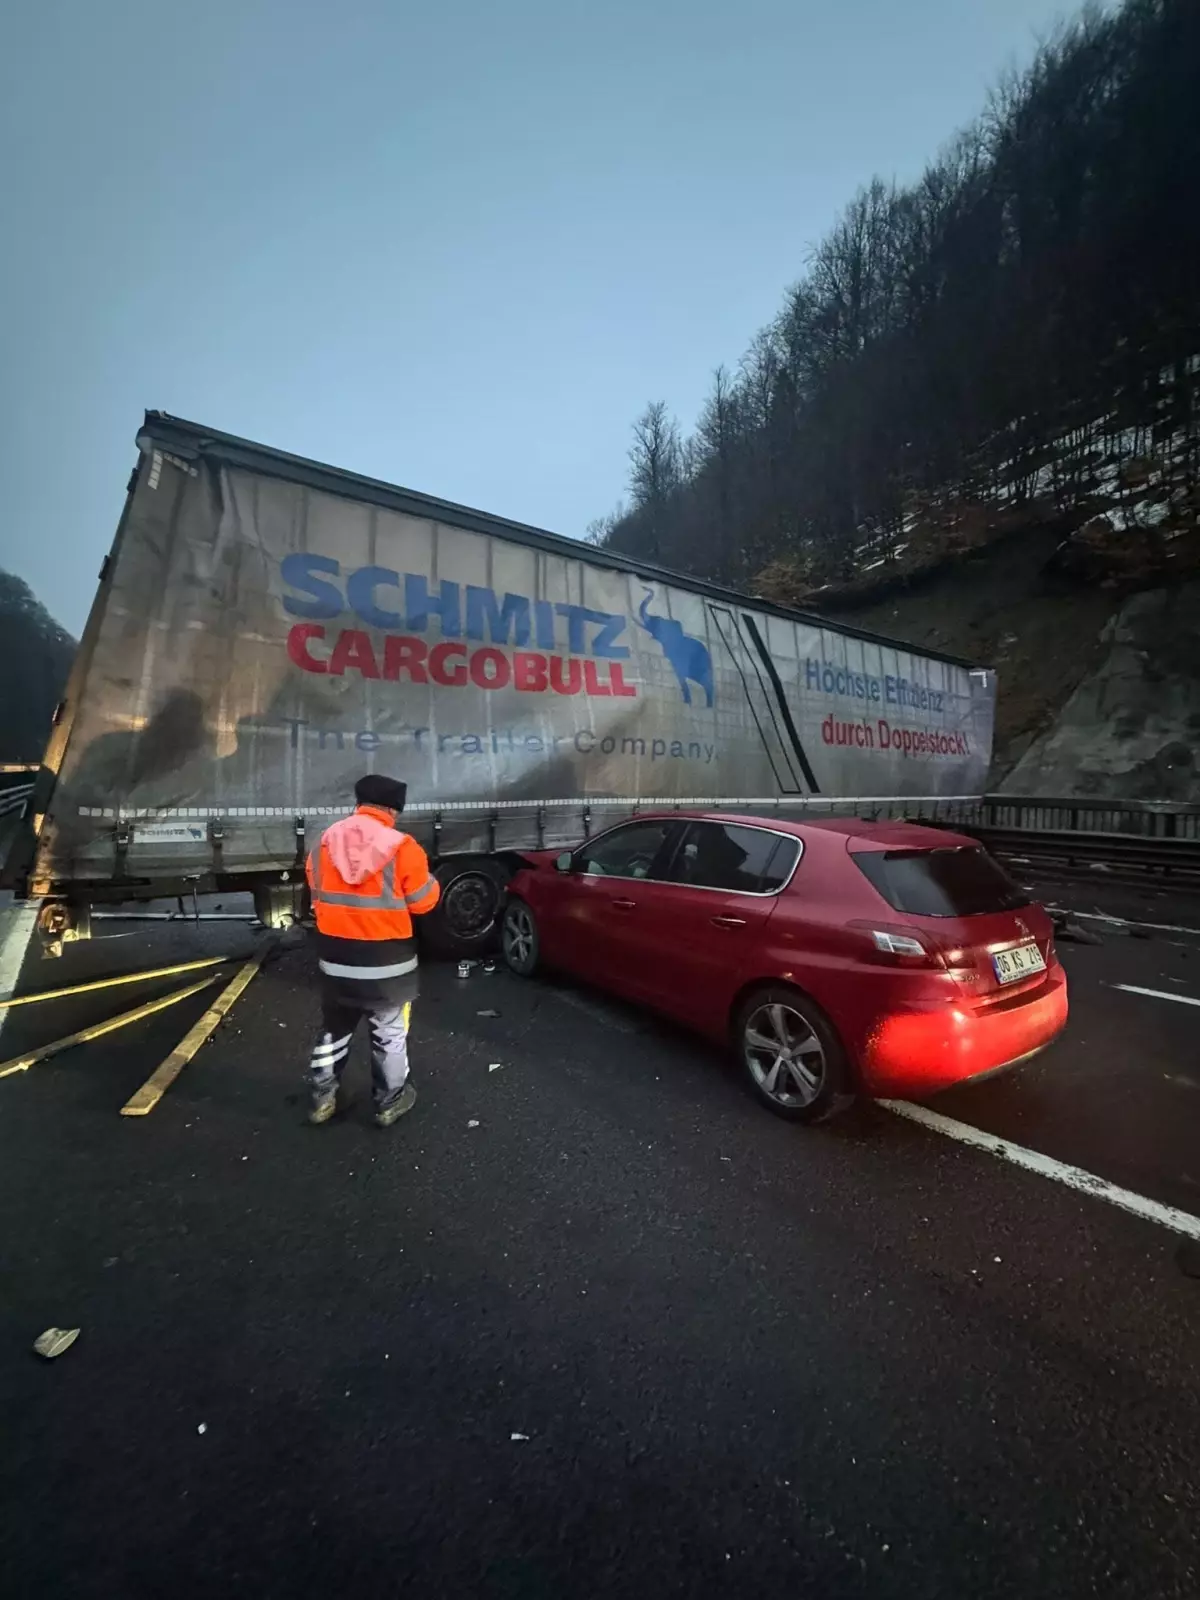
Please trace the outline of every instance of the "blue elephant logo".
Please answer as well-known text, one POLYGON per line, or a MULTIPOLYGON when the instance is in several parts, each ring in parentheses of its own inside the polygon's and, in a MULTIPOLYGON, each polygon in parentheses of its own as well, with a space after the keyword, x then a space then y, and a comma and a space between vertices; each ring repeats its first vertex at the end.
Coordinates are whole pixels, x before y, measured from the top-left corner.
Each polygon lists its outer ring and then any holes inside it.
POLYGON ((638 613, 641 625, 659 644, 675 674, 685 703, 692 705, 691 685, 695 684, 705 692, 707 706, 711 709, 714 699, 713 673, 710 652, 704 641, 685 632, 681 623, 673 619, 650 614, 648 609, 654 591, 647 589, 638 613))

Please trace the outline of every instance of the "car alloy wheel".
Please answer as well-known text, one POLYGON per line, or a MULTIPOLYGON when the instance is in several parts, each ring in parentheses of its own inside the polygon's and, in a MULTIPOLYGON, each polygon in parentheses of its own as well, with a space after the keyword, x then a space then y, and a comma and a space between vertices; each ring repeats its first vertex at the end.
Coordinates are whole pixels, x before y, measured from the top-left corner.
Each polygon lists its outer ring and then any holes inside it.
POLYGON ((813 1105, 825 1084, 827 1067, 825 1047, 810 1023, 800 1011, 785 1001, 767 998, 748 1013, 743 1026, 742 1039, 745 1064, 763 1096, 774 1105, 787 1112, 801 1111, 813 1105))
POLYGON ((539 945, 537 928, 532 910, 522 900, 511 900, 506 908, 502 931, 502 948, 505 960, 511 971, 523 977, 532 975, 538 964, 539 945))

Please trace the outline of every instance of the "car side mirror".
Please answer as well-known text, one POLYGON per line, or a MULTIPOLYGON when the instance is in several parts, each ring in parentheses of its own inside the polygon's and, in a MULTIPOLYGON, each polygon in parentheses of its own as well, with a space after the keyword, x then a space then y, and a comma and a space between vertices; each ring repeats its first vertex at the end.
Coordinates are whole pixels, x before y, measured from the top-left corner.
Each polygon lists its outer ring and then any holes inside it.
POLYGON ((556 859, 555 864, 556 870, 562 873, 566 873, 571 870, 573 862, 573 856, 571 852, 563 852, 556 859))

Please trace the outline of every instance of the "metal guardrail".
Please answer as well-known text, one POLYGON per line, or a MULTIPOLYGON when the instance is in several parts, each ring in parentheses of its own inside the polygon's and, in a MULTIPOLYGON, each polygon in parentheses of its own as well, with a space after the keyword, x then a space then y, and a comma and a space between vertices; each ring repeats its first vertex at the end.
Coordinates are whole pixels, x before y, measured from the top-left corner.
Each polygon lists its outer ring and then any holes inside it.
POLYGON ((1111 836, 1126 835, 1144 839, 1200 841, 1200 803, 1098 799, 1025 797, 995 795, 983 798, 980 824, 997 829, 1028 830, 1043 833, 1097 833, 1111 836))
POLYGON ((1132 801, 1067 797, 1032 797, 992 795, 970 800, 920 798, 829 802, 826 808, 809 802, 804 815, 856 815, 868 820, 904 820, 955 829, 979 839, 998 855, 1070 867, 1108 866, 1113 869, 1189 876, 1200 875, 1200 803, 1132 801))
POLYGON ((18 830, 19 821, 33 793, 37 767, 0 765, 0 868, 2 868, 18 830))
POLYGON ((1037 832, 1026 829, 1013 830, 974 828, 970 832, 995 853, 1014 859, 1036 860, 1040 863, 1056 861, 1068 866, 1081 865, 1200 875, 1200 839, 1140 839, 1131 835, 1090 832, 1037 832))
POLYGON ((0 765, 0 819, 23 810, 34 789, 34 780, 37 769, 25 766, 0 765))
POLYGON ((1097 836, 1144 840, 1200 842, 1200 803, 990 795, 970 800, 916 798, 904 801, 870 802, 842 802, 837 809, 851 809, 883 817, 1016 833, 1097 836))
POLYGON ((0 817, 19 812, 24 808, 33 791, 33 783, 23 786, 0 789, 0 817))
POLYGON ((1050 869, 1077 869, 1160 875, 1192 883, 1200 881, 1200 804, 1031 797, 989 796, 969 807, 951 824, 976 837, 998 856, 1037 863, 1050 869))

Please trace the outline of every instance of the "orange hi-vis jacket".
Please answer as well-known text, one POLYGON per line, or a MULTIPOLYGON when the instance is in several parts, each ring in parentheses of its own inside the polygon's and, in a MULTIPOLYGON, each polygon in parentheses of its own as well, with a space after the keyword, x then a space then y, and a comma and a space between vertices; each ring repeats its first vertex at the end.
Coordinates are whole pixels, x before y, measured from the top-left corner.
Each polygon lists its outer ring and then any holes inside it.
POLYGON ((319 964, 323 974, 351 997, 367 1003, 400 1004, 415 997, 418 961, 411 917, 433 910, 440 897, 440 886, 430 872, 427 855, 415 839, 394 827, 392 812, 368 804, 327 829, 318 847, 308 856, 307 871, 316 923, 319 964))

